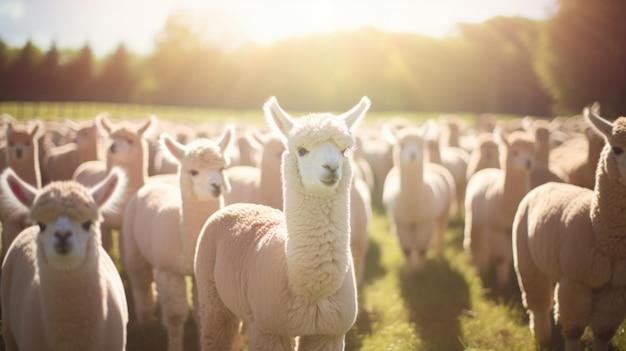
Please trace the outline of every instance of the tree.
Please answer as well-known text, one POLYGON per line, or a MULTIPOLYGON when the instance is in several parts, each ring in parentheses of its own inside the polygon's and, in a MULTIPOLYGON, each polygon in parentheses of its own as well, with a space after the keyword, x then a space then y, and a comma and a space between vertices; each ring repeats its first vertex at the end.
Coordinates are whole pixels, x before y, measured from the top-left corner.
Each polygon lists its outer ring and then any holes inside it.
POLYGON ((91 91, 94 77, 94 56, 90 46, 87 44, 75 54, 73 56, 68 63, 63 66, 62 73, 62 78, 59 86, 62 94, 61 99, 69 101, 89 101, 94 97, 91 91))
POLYGON ((626 113, 626 100, 624 96, 626 89, 626 70, 623 65, 626 60, 626 23, 623 19, 623 15, 626 11, 626 2, 611 0, 586 1, 582 0, 560 0, 560 10, 546 23, 539 41, 535 65, 542 82, 554 100, 553 113, 570 114, 580 113, 583 107, 597 100, 601 103, 603 113, 611 114, 626 113))
POLYGON ((59 95, 59 81, 61 76, 60 55, 55 43, 53 43, 35 69, 33 76, 34 86, 33 85, 32 95, 27 99, 40 100, 57 100, 59 95))
POLYGON ((104 65, 95 79, 93 90, 94 98, 100 101, 115 102, 129 102, 132 98, 132 93, 136 79, 131 62, 131 58, 125 46, 121 43, 114 53, 107 58, 104 65))
POLYGON ((3 97, 8 100, 23 100, 28 99, 31 94, 31 90, 35 84, 34 79, 34 70, 41 56, 40 50, 29 40, 21 50, 16 58, 10 62, 7 68, 6 82, 7 94, 3 97))

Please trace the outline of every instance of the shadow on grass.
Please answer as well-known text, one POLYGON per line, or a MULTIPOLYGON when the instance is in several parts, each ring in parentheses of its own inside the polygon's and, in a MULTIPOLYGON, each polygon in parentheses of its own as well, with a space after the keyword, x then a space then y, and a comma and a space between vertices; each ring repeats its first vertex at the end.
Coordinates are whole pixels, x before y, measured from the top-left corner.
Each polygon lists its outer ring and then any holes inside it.
POLYGON ((402 295, 410 311, 410 321, 415 324, 417 330, 428 350, 443 350, 448 351, 463 350, 463 346, 460 341, 462 334, 458 317, 466 310, 470 308, 469 288, 462 274, 452 269, 446 260, 440 259, 432 259, 427 261, 424 271, 419 274, 407 277, 402 269, 398 270, 402 295))

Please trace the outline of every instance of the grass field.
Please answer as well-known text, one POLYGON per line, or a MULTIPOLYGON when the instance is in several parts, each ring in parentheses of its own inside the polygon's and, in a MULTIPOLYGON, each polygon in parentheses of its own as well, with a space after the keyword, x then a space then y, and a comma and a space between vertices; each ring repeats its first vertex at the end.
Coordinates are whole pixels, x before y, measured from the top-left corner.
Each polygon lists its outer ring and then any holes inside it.
MULTIPOLYGON (((526 315, 522 309, 518 290, 514 284, 507 294, 496 296, 483 287, 472 267, 468 265, 462 248, 463 218, 452 219, 446 235, 444 257, 437 257, 431 252, 424 272, 414 276, 406 276, 402 271, 403 257, 396 238, 389 233, 387 220, 380 208, 375 208, 364 282, 359 288, 359 300, 360 312, 357 322, 347 335, 346 350, 439 350, 444 351, 467 350, 535 350, 534 340, 528 328, 526 315)), ((109 111, 112 116, 127 116, 131 118, 142 118, 151 113, 160 118, 169 119, 199 120, 228 119, 262 121, 261 111, 243 111, 209 110, 127 105, 77 104, 66 106, 42 103, 36 105, 0 103, 0 113, 6 112, 22 119, 22 116, 40 116, 44 118, 60 118, 87 119, 104 110, 109 111)), ((149 325, 138 326, 131 312, 131 321, 128 327, 128 350, 154 351, 167 350, 167 340, 165 332, 157 318, 149 325)), ((191 317, 186 327, 185 350, 198 350, 196 327, 191 317)), ((624 324, 614 339, 614 349, 626 351, 626 333, 624 324)), ((415 113, 407 116, 420 120, 438 115, 415 113)), ((392 117, 383 113, 373 113, 372 118, 392 117)), ((590 349, 589 343, 591 336, 586 332, 585 337, 586 349, 590 349)), ((553 348, 559 349, 563 346, 557 342, 553 348)), ((115 251, 113 257, 119 261, 115 251)))

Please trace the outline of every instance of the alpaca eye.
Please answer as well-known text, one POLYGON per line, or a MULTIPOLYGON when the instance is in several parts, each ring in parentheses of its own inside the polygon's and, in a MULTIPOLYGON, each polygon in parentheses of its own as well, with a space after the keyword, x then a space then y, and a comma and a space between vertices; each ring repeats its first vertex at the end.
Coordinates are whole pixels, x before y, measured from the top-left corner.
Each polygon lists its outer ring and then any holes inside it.
POLYGON ((195 176, 198 175, 199 172, 196 170, 190 170, 189 173, 191 176, 195 176))
POLYGON ((87 231, 91 228, 92 224, 92 221, 87 221, 81 224, 81 225, 84 230, 87 231))
POLYGON ((302 157, 308 154, 310 152, 305 148, 301 147, 300 146, 297 150, 299 156, 302 157))
POLYGON ((613 147, 612 150, 615 155, 619 155, 623 153, 624 150, 622 148, 618 147, 613 147))
POLYGON ((344 156, 346 156, 349 149, 348 148, 344 148, 346 149, 341 150, 341 154, 344 156))
POLYGON ((40 232, 41 232, 45 231, 46 227, 46 225, 45 224, 41 222, 37 222, 38 227, 39 225, 40 232))

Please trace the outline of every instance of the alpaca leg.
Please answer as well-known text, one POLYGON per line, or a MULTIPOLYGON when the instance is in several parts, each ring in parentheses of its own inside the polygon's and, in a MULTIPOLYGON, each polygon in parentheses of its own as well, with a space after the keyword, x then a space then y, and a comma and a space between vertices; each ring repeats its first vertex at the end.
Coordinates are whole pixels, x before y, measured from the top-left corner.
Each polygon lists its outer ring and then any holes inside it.
POLYGON ((626 307, 622 290, 621 288, 615 288, 605 287, 596 293, 594 299, 593 310, 591 320, 591 327, 594 337, 593 350, 596 351, 608 350, 610 342, 621 323, 626 315, 626 307))
POLYGON ((154 288, 153 284, 154 280, 154 274, 153 269, 147 260, 141 254, 136 247, 133 240, 127 240, 125 245, 127 249, 123 258, 124 266, 129 278, 136 317, 139 323, 144 324, 150 322, 154 312, 156 301, 154 288))
POLYGON ((197 309, 200 321, 200 346, 202 351, 219 350, 238 350, 238 337, 240 320, 223 304, 216 289, 211 277, 197 280, 198 290, 198 305, 197 309))
MULTIPOLYGON (((292 338, 284 336, 274 335, 265 333, 259 330, 255 324, 256 323, 251 323, 248 327, 248 351, 255 351, 269 350, 278 351, 289 351, 294 350, 292 338)), ((306 348, 298 348, 298 350, 309 350, 306 348)))
POLYGON ((311 350, 320 351, 332 350, 336 351, 340 351, 344 350, 345 344, 345 335, 338 336, 316 335, 310 335, 308 336, 301 336, 299 340, 298 351, 307 351, 311 350))
POLYGON ((168 339, 168 351, 182 351, 183 345, 183 336, 184 326, 189 314, 189 307, 187 301, 185 276, 166 271, 156 270, 156 282, 162 313, 162 322, 167 329, 168 339))
POLYGON ((436 221, 435 225, 434 242, 434 247, 439 258, 443 257, 444 237, 445 232, 447 229, 448 213, 439 217, 436 221))
POLYGON ((558 317, 562 325, 562 333, 565 339, 565 347, 567 351, 581 350, 580 339, 586 327, 590 322, 592 310, 592 291, 589 287, 585 286, 566 277, 562 277, 557 290, 558 308, 558 317))
POLYGON ((555 284, 548 279, 535 265, 528 249, 527 238, 525 229, 518 232, 520 236, 516 238, 516 242, 515 269, 519 286, 522 293, 522 302, 529 315, 529 326, 534 335, 537 342, 542 346, 547 346, 550 341, 552 332, 552 322, 550 318, 550 311, 553 307, 554 301, 553 289, 555 284))
POLYGON ((465 223, 465 234, 463 243, 465 251, 471 262, 476 268, 484 287, 489 285, 489 261, 491 256, 490 247, 487 237, 487 228, 481 225, 472 223, 471 217, 470 220, 465 223))
POLYGON ((510 232, 509 230, 508 232, 498 233, 492 237, 493 242, 492 243, 493 250, 492 251, 495 257, 496 267, 496 283, 499 288, 506 288, 508 282, 509 284, 513 258, 512 255, 512 244, 510 232))

